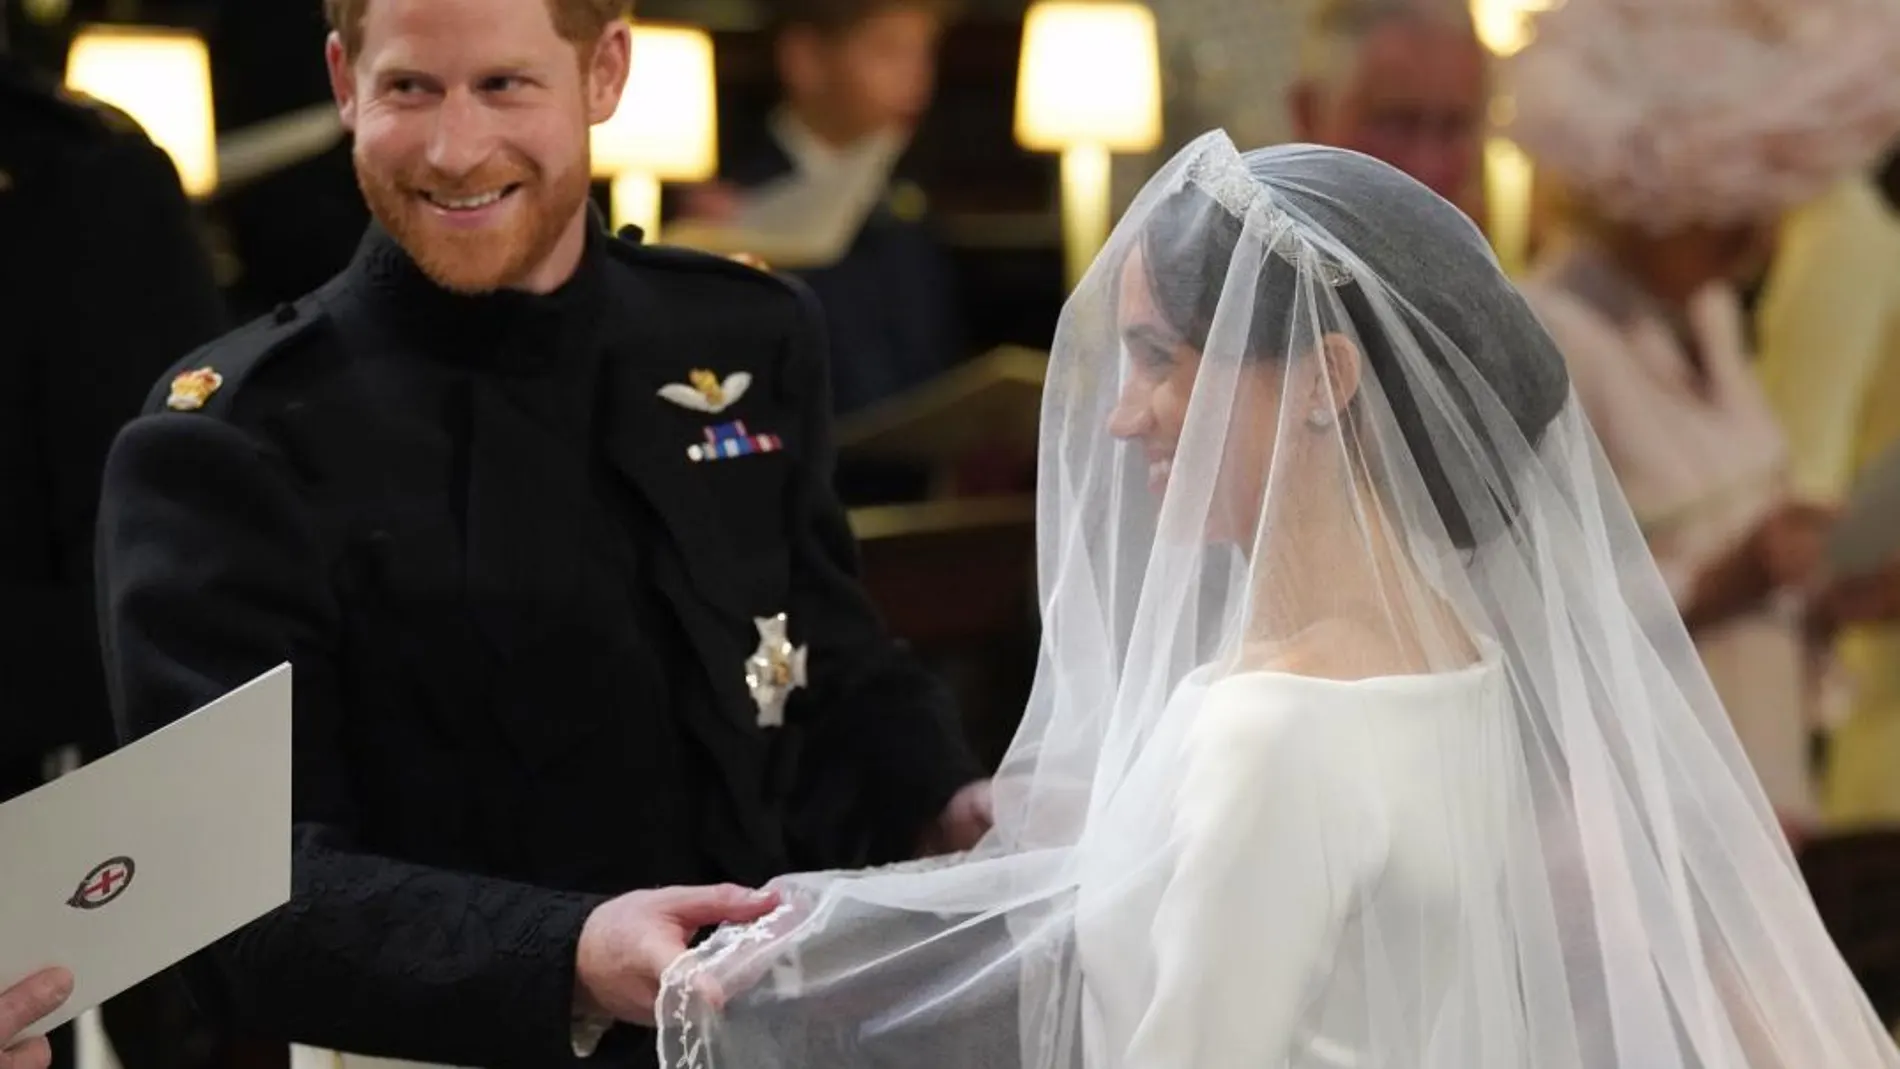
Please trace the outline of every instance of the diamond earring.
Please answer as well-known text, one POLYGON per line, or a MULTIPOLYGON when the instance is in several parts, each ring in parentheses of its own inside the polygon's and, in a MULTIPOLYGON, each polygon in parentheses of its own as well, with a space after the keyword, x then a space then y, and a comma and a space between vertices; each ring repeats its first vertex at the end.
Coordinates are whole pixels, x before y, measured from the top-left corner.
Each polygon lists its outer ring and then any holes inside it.
POLYGON ((1315 431, 1321 431, 1331 426, 1332 422, 1332 414, 1325 409, 1317 407, 1310 411, 1305 420, 1308 427, 1315 431))

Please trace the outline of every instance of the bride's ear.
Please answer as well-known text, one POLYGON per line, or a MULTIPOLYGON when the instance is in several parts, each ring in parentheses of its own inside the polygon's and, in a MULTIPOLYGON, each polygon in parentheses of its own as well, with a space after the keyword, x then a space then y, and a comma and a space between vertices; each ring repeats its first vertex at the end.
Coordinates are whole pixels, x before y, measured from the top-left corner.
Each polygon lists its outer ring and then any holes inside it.
POLYGON ((1356 397, 1361 380, 1363 361, 1360 349, 1350 337, 1338 332, 1328 332, 1321 337, 1320 359, 1317 363, 1319 373, 1312 384, 1311 406, 1316 411, 1325 411, 1337 417, 1356 397))

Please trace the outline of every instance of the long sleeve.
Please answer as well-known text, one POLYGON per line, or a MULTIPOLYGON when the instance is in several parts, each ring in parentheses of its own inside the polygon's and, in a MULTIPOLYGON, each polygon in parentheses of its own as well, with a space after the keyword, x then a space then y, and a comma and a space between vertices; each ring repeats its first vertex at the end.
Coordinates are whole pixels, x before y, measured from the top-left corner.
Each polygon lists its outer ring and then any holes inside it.
POLYGON ((877 863, 910 857, 922 827, 938 814, 957 790, 983 774, 968 744, 949 690, 888 635, 857 579, 857 550, 846 513, 831 486, 835 459, 830 430, 830 396, 821 314, 801 285, 809 329, 795 341, 795 374, 803 390, 802 433, 809 453, 792 494, 794 601, 808 617, 803 640, 810 642, 817 728, 805 746, 804 824, 825 826, 815 834, 833 842, 821 853, 861 853, 856 857, 821 857, 810 860, 823 865, 877 863), (837 845, 850 831, 868 815, 873 823, 863 846, 837 845))
POLYGON ((1170 846, 1174 866, 1150 929, 1155 967, 1154 993, 1120 1064, 1143 1069, 1248 1069, 1284 1065, 1295 1050, 1300 1020, 1318 984, 1331 972, 1338 934, 1378 845, 1374 830, 1328 777, 1340 760, 1313 745, 1315 738, 1282 708, 1209 698, 1196 712, 1176 790, 1170 846))
POLYGON ((582 922, 598 899, 380 858, 364 850, 345 742, 346 694, 338 664, 339 613, 327 569, 284 460, 245 433, 206 415, 159 414, 136 421, 119 436, 107 461, 100 519, 99 582, 108 678, 123 738, 148 734, 287 658, 295 669, 293 884, 291 903, 216 945, 191 964, 193 978, 207 1002, 252 1030, 304 1043, 363 1053, 462 1065, 541 1066, 568 1063, 575 945, 582 922))
POLYGON ((150 386, 171 363, 226 329, 224 309, 191 219, 190 208, 169 158, 140 133, 128 132, 101 138, 29 188, 21 188, 19 244, 8 251, 22 277, 10 281, 15 312, 8 325, 18 357, 0 468, 0 645, 0 689, 24 722, 6 724, 8 748, 36 753, 74 742, 96 756, 111 745, 92 596, 92 557, 100 475, 107 449, 119 428, 136 416, 150 386))
POLYGON ((1787 433, 1794 486, 1802 496, 1829 503, 1844 497, 1854 477, 1868 388, 1885 359, 1893 325, 1900 316, 1900 218, 1884 207, 1866 181, 1858 178, 1793 215, 1785 228, 1759 314, 1760 372, 1765 391, 1787 433))

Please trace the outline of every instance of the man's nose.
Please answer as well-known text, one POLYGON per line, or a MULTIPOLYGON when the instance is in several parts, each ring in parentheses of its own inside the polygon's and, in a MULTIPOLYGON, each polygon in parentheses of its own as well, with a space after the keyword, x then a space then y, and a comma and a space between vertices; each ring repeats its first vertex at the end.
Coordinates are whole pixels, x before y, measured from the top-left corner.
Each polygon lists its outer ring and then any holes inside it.
POLYGON ((475 171, 490 155, 492 138, 489 111, 465 92, 451 92, 444 100, 437 112, 435 126, 427 147, 426 160, 433 170, 447 177, 463 177, 475 171))

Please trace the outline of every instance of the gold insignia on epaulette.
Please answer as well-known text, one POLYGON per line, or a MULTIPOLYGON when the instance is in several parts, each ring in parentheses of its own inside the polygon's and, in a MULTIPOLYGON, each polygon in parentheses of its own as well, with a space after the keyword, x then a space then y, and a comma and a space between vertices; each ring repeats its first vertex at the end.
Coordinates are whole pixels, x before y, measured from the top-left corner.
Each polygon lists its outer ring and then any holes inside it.
POLYGON ((180 373, 172 380, 166 404, 169 409, 176 411, 194 411, 200 409, 223 384, 223 376, 210 367, 204 367, 180 373))
POLYGON ((752 253, 743 251, 730 254, 727 258, 735 262, 762 272, 770 272, 770 266, 764 259, 752 253))

